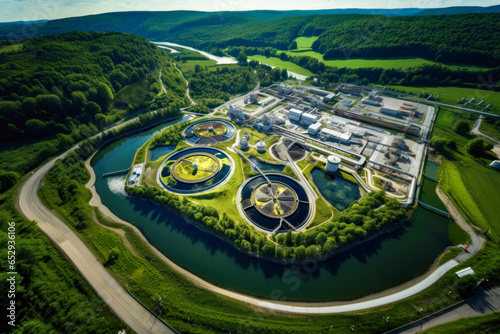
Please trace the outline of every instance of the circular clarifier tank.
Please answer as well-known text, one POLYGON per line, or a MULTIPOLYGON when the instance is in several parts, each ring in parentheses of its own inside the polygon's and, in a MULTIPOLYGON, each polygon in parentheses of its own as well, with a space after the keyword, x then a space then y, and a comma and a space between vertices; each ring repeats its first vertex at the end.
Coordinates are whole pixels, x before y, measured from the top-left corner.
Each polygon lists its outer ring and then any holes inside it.
POLYGON ((222 150, 208 147, 195 147, 182 150, 172 154, 166 158, 160 167, 158 173, 158 182, 167 190, 175 193, 190 194, 204 192, 224 184, 230 177, 234 167, 234 163, 231 157, 222 150))
POLYGON ((207 145, 212 145, 229 140, 234 136, 236 129, 232 123, 223 120, 213 119, 211 120, 206 120, 194 123, 190 125, 184 130, 183 135, 186 140, 194 144, 207 145))
POLYGON ((267 232, 285 232, 289 230, 295 230, 303 227, 309 218, 311 209, 306 191, 303 188, 297 181, 285 175, 272 173, 268 173, 251 178, 243 184, 240 193, 241 200, 238 204, 244 213, 247 220, 258 228, 267 232))

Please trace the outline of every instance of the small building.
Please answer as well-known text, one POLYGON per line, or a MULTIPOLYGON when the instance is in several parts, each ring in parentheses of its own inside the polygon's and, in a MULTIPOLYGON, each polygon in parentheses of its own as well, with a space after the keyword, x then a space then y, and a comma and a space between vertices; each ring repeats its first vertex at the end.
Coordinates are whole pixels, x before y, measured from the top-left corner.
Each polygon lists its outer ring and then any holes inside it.
POLYGON ((318 116, 311 114, 307 113, 303 113, 302 116, 302 122, 305 126, 309 127, 308 126, 317 122, 318 118, 318 116))
POLYGON ((500 160, 495 160, 491 162, 490 166, 497 169, 500 169, 500 160))
POLYGON ((249 139, 249 133, 245 131, 242 136, 244 138, 248 141, 249 139))
POLYGON ((317 98, 315 97, 314 96, 311 100, 311 106, 312 108, 316 108, 318 106, 318 102, 319 102, 317 98))
POLYGON ((290 121, 293 121, 300 122, 303 113, 304 112, 295 108, 291 108, 288 115, 290 121))
POLYGON ((244 111, 242 107, 238 107, 236 110, 236 115, 238 120, 243 121, 245 120, 244 115, 244 111))
POLYGON ((261 140, 256 144, 257 151, 258 153, 262 153, 261 154, 266 152, 266 147, 265 143, 261 140))
POLYGON ((329 155, 327 159, 326 170, 331 173, 337 172, 338 169, 341 161, 342 160, 338 157, 333 155, 329 155))
POLYGON ((474 275, 475 273, 471 267, 467 267, 469 268, 466 268, 456 272, 457 277, 460 278, 464 276, 470 275, 474 275))
POLYGON ((323 98, 323 102, 326 103, 333 101, 335 99, 336 95, 335 93, 331 93, 329 94, 323 98))
POLYGON ((350 107, 353 103, 354 102, 350 99, 345 98, 343 99, 339 102, 339 107, 346 108, 350 107))
POLYGON ((313 136, 317 136, 320 132, 322 128, 322 127, 321 123, 314 123, 308 127, 308 134, 313 136))
POLYGON ((383 107, 380 109, 380 113, 395 117, 398 117, 400 115, 400 111, 392 108, 383 107))
POLYGON ((367 98, 363 99, 362 103, 376 106, 380 106, 380 104, 383 100, 377 93, 373 92, 371 92, 368 96, 367 98))
POLYGON ((278 91, 280 94, 284 94, 287 95, 291 94, 293 90, 291 86, 283 84, 281 84, 278 91))
POLYGON ((274 97, 269 97, 265 99, 261 102, 259 104, 263 107, 272 103, 276 100, 275 99, 274 97))
POLYGON ((326 128, 322 128, 321 133, 328 139, 329 139, 333 141, 339 141, 343 143, 347 143, 350 141, 351 135, 350 133, 344 133, 334 130, 326 128))

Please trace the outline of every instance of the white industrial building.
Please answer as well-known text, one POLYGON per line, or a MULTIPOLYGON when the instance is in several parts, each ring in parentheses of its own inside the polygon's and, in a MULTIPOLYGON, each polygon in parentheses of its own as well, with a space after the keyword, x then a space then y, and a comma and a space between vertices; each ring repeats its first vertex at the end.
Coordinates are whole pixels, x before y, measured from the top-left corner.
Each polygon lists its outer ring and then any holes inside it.
POLYGON ((330 93, 332 94, 329 94, 323 98, 323 102, 326 103, 330 102, 335 99, 336 95, 335 93, 330 93))
POLYGON ((318 116, 311 114, 307 113, 303 113, 302 116, 302 123, 306 126, 308 126, 317 122, 318 118, 318 116))
POLYGON ((250 96, 250 101, 251 103, 258 102, 258 93, 256 92, 252 92, 251 94, 250 92, 249 98, 250 96))
POLYGON ((248 147, 248 140, 244 137, 243 136, 240 140, 240 148, 244 150, 248 149, 249 145, 248 147))
POLYGON ((326 138, 331 140, 334 141, 339 141, 344 143, 348 143, 350 141, 351 135, 350 133, 344 133, 330 129, 326 128, 321 129, 321 134, 323 134, 326 138))
POLYGON ((291 108, 288 115, 290 121, 293 121, 300 122, 303 112, 300 110, 293 108, 291 108))
POLYGON ((327 171, 332 173, 337 172, 338 169, 341 161, 342 160, 338 157, 333 155, 329 155, 327 159, 326 169, 327 171))
POLYGON ((293 90, 291 86, 283 84, 281 84, 278 91, 280 94, 284 94, 287 95, 291 94, 293 90))
POLYGON ((308 134, 310 135, 317 136, 320 132, 322 128, 322 127, 321 123, 314 123, 308 127, 308 134))
POLYGON ((350 107, 353 103, 353 101, 349 99, 345 98, 343 99, 339 102, 339 107, 341 107, 345 108, 350 107))
POLYGON ((262 105, 263 107, 272 103, 276 100, 275 99, 274 97, 269 97, 265 99, 261 102, 260 103, 261 107, 262 105))

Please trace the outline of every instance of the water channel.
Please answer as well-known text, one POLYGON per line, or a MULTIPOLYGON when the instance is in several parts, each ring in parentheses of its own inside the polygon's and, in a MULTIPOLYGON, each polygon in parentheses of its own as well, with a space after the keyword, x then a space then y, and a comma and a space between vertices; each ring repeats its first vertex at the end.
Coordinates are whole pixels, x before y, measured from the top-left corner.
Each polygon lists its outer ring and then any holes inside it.
POLYGON ((174 214, 170 210, 151 205, 140 199, 128 197, 124 190, 125 176, 103 178, 101 174, 130 167, 135 151, 153 135, 179 120, 161 125, 149 130, 112 143, 97 153, 92 162, 97 177, 95 186, 104 205, 121 218, 135 224, 155 247, 174 262, 206 280, 219 286, 269 299, 278 292, 287 300, 314 301, 318 302, 351 300, 384 290, 403 283, 426 272, 439 254, 451 243, 448 236, 448 219, 424 209, 418 209, 412 217, 412 223, 392 233, 383 235, 351 250, 332 257, 321 263, 299 268, 268 263, 241 253, 229 244, 197 228, 174 214))

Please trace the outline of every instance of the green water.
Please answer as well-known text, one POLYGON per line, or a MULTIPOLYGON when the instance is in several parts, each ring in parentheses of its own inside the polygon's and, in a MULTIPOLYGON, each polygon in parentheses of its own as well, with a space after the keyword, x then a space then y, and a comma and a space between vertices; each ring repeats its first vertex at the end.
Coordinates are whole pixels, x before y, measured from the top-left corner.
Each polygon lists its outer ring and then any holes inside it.
POLYGON ((342 211, 348 208, 351 203, 361 198, 360 190, 357 184, 343 179, 340 175, 333 175, 324 172, 318 168, 314 168, 311 173, 312 178, 314 183, 323 197, 338 210, 342 211))
POLYGON ((126 168, 131 164, 135 151, 155 133, 168 125, 163 125, 153 129, 114 143, 106 147, 95 156, 93 164, 97 176, 96 189, 105 205, 118 216, 135 224, 155 247, 173 261, 197 275, 219 286, 269 299, 312 301, 335 301, 355 299, 384 290, 407 281, 425 272, 441 252, 451 243, 448 237, 448 220, 427 210, 418 209, 412 219, 413 223, 393 233, 384 235, 344 253, 334 256, 323 262, 297 266, 287 266, 268 263, 243 254, 227 243, 193 226, 167 209, 151 205, 142 200, 128 197, 124 190, 124 176, 101 178, 103 173, 126 168))

